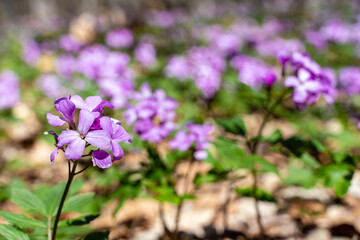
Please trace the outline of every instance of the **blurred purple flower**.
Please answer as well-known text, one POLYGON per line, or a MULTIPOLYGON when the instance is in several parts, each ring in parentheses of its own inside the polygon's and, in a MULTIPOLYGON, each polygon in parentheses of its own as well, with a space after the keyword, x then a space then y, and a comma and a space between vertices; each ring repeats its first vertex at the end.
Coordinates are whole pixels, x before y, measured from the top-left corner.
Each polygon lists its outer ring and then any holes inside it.
POLYGON ((209 142, 211 142, 215 139, 209 136, 213 130, 213 126, 209 124, 200 125, 194 124, 191 122, 185 125, 184 130, 179 131, 175 136, 173 140, 170 141, 169 146, 173 149, 177 149, 181 151, 185 151, 189 149, 195 143, 195 149, 194 155, 195 159, 200 160, 207 158, 207 152, 206 150, 209 146, 209 142))
POLYGON ((134 39, 133 34, 129 29, 120 29, 112 31, 108 33, 107 34, 105 40, 107 45, 111 47, 118 48, 126 48, 130 47, 133 43, 134 39))
POLYGON ((139 43, 135 49, 134 52, 135 59, 141 64, 147 68, 149 68, 153 67, 156 63, 157 62, 156 55, 156 51, 154 46, 150 43, 142 42, 144 43, 139 43))
POLYGON ((73 36, 69 35, 64 35, 60 38, 59 42, 59 46, 64 50, 70 52, 77 52, 79 51, 81 47, 81 43, 78 42, 73 36))
POLYGON ((66 54, 67 55, 63 54, 58 57, 56 64, 56 72, 60 75, 68 79, 70 79, 71 78, 73 73, 76 72, 77 68, 76 63, 77 65, 77 60, 74 56, 66 54))
POLYGON ((51 74, 42 74, 44 75, 40 75, 36 81, 36 85, 42 90, 44 94, 50 98, 56 98, 67 94, 68 90, 63 87, 61 80, 57 75, 51 74))
POLYGON ((232 67, 238 70, 238 80, 247 85, 253 88, 257 89, 261 88, 264 84, 270 86, 276 81, 276 77, 274 69, 273 69, 268 66, 262 61, 259 59, 252 58, 247 56, 237 56, 232 59, 231 63, 232 67))
POLYGON ((100 116, 103 113, 104 107, 113 108, 115 107, 109 102, 105 100, 104 100, 99 96, 91 96, 87 97, 84 102, 81 96, 77 95, 75 95, 70 97, 70 101, 74 103, 76 107, 77 108, 83 110, 88 110, 96 118, 100 116))
POLYGON ((0 109, 4 109, 13 107, 19 102, 20 94, 18 77, 17 76, 13 71, 9 70, 5 70, 0 73, 0 109))
POLYGON ((349 95, 355 95, 360 93, 360 68, 358 67, 348 66, 350 67, 345 67, 340 69, 339 74, 339 79, 340 89, 345 93, 349 95))
POLYGON ((22 54, 23 58, 25 62, 31 65, 35 65, 39 59, 41 55, 41 51, 40 47, 34 40, 30 39, 26 41, 25 41, 22 46, 23 47, 22 54))
POLYGON ((175 130, 176 124, 173 122, 176 116, 175 110, 178 105, 176 101, 171 98, 167 98, 163 90, 156 90, 154 93, 148 92, 149 87, 144 84, 142 86, 142 91, 137 94, 133 94, 136 100, 135 104, 131 106, 125 111, 124 116, 128 124, 134 125, 134 131, 139 135, 141 139, 152 142, 157 143, 161 141, 168 136, 171 132, 175 130))
POLYGON ((179 80, 183 80, 189 78, 190 76, 190 67, 186 57, 182 56, 174 56, 169 60, 165 69, 164 68, 164 73, 167 77, 172 78, 178 78, 179 80))
POLYGON ((86 48, 81 51, 78 57, 78 63, 77 67, 79 72, 83 73, 84 75, 90 79, 95 80, 96 80, 101 76, 101 72, 107 57, 108 57, 108 51, 104 46, 100 45, 94 45, 86 48))

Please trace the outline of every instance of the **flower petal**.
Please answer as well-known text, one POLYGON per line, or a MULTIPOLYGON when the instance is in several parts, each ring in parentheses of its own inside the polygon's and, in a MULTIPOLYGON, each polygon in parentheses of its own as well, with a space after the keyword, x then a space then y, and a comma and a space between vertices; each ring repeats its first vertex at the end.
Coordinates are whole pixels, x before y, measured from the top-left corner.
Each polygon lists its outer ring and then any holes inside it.
POLYGON ((55 159, 58 154, 58 152, 59 148, 57 146, 56 149, 51 153, 50 158, 50 164, 53 164, 55 159))
POLYGON ((102 100, 100 96, 90 96, 85 99, 86 106, 87 104, 87 108, 89 111, 93 111, 95 109, 101 104, 102 100))
POLYGON ((63 120, 63 119, 58 116, 54 115, 50 113, 48 113, 46 114, 47 118, 49 124, 55 127, 57 127, 61 126, 67 122, 63 120))
POLYGON ((112 122, 110 118, 108 117, 102 117, 100 120, 100 125, 105 132, 107 132, 111 137, 113 133, 113 131, 112 122))
POLYGON ((85 109, 84 109, 80 111, 79 118, 78 131, 79 129, 80 134, 85 135, 86 135, 89 130, 94 122, 95 118, 95 117, 92 113, 85 109))
POLYGON ((113 133, 113 137, 114 141, 119 142, 124 142, 129 141, 129 142, 131 141, 131 137, 125 130, 122 126, 118 125, 116 125, 116 128, 114 132, 113 133))
POLYGON ((114 141, 111 141, 112 148, 112 152, 115 158, 116 156, 117 158, 121 156, 121 158, 124 154, 123 150, 122 149, 118 143, 114 141))
POLYGON ((92 155, 92 159, 95 166, 96 165, 101 168, 109 168, 112 164, 112 159, 110 155, 105 151, 101 150, 97 151, 93 151, 92 155))
POLYGON ((92 145, 99 148, 104 149, 111 149, 110 139, 110 135, 106 132, 102 130, 94 130, 96 131, 91 131, 86 135, 85 140, 92 145))
POLYGON ((195 152, 194 155, 195 159, 200 160, 206 159, 208 155, 207 151, 203 150, 199 150, 195 152))
POLYGON ((294 76, 290 76, 286 78, 284 82, 284 85, 287 87, 297 87, 295 86, 299 85, 299 80, 294 76))
POLYGON ((77 95, 73 95, 75 96, 71 96, 70 101, 74 103, 76 107, 76 108, 81 109, 87 109, 87 105, 84 100, 83 100, 81 96, 77 95))
POLYGON ((56 100, 54 105, 56 110, 61 113, 64 117, 69 123, 73 123, 74 114, 76 109, 75 104, 69 100, 65 97, 64 97, 56 100))
POLYGON ((77 138, 69 144, 65 151, 65 156, 67 159, 76 160, 80 159, 85 149, 86 141, 80 138, 77 138))
POLYGON ((79 132, 72 130, 65 130, 67 131, 63 131, 58 138, 59 142, 58 143, 58 147, 61 147, 72 142, 77 139, 81 139, 79 132))

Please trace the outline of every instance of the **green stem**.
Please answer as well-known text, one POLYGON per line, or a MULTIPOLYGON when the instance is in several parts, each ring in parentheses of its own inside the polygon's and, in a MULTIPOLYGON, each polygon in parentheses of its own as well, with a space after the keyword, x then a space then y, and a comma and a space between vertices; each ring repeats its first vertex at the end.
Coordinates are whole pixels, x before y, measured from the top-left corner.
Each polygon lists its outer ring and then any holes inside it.
POLYGON ((176 240, 178 239, 178 233, 180 218, 183 205, 184 199, 184 194, 185 196, 188 192, 188 190, 187 188, 189 183, 190 173, 192 169, 194 161, 194 159, 193 158, 189 164, 185 177, 184 186, 184 193, 180 200, 180 202, 177 208, 175 220, 175 228, 173 234, 173 239, 176 240))
POLYGON ((54 224, 53 229, 52 236, 52 240, 54 240, 56 239, 56 235, 58 224, 60 219, 61 213, 63 207, 68 193, 73 179, 76 174, 75 174, 77 163, 77 161, 76 160, 73 164, 72 170, 70 172, 70 159, 69 161, 69 171, 68 180, 63 194, 61 199, 57 213, 54 224))
MULTIPOLYGON (((262 121, 253 145, 249 144, 251 154, 256 154, 257 152, 259 142, 262 135, 263 130, 273 114, 276 108, 284 99, 288 91, 285 89, 283 92, 275 102, 273 105, 266 108, 266 112, 262 121)), ((254 165, 254 169, 252 170, 253 182, 253 189, 252 193, 254 200, 255 210, 256 214, 256 218, 259 229, 260 237, 260 239, 263 239, 265 234, 261 219, 260 211, 258 203, 257 191, 258 187, 257 178, 257 172, 256 165, 254 165)), ((268 102, 270 102, 270 91, 268 95, 268 102)))

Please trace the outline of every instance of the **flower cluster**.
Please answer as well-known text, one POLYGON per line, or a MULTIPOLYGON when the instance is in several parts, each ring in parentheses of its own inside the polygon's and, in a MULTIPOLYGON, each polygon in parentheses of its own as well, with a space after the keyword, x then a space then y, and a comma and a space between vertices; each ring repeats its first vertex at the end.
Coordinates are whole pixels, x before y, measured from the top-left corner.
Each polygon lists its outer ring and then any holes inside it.
POLYGON ((264 63, 264 62, 258 59, 253 58, 246 56, 237 56, 232 59, 231 63, 233 68, 235 68, 238 72, 238 80, 247 85, 253 88, 258 89, 262 87, 265 84, 270 87, 275 81, 276 79, 275 71, 264 63))
POLYGON ((201 90, 203 96, 207 99, 212 98, 219 89, 221 84, 221 75, 226 65, 224 57, 214 50, 210 48, 204 47, 193 47, 188 51, 187 56, 179 56, 171 58, 166 67, 164 71, 168 77, 175 77, 181 80, 187 78, 194 79, 195 84, 197 88, 201 90))
POLYGON ((3 109, 10 108, 16 105, 19 101, 20 95, 18 78, 16 74, 10 70, 5 70, 0 73, 0 109, 3 109))
POLYGON ((129 29, 119 29, 117 30, 112 31, 108 33, 107 34, 105 40, 107 45, 114 48, 126 48, 130 47, 133 43, 134 39, 133 34, 129 29))
POLYGON ((151 88, 146 84, 142 84, 140 92, 135 92, 133 97, 135 102, 135 104, 128 107, 124 114, 125 119, 129 125, 134 125, 134 130, 140 137, 143 140, 156 143, 160 142, 176 129, 176 125, 174 121, 176 114, 175 110, 179 104, 171 98, 167 98, 165 92, 162 90, 157 90, 152 93, 151 88))
POLYGON ((340 87, 342 91, 349 95, 355 95, 360 93, 360 68, 356 67, 345 67, 340 69, 339 74, 339 79, 340 87))
POLYGON ((336 79, 335 74, 332 69, 325 68, 323 69, 314 61, 310 57, 309 55, 297 52, 295 52, 289 57, 279 59, 283 66, 285 72, 287 66, 289 65, 291 69, 295 74, 295 76, 288 76, 285 80, 284 84, 286 87, 290 87, 294 88, 292 99, 295 103, 299 109, 304 109, 307 105, 315 103, 318 99, 321 94, 322 94, 327 102, 331 104, 337 96, 336 85, 336 79))
POLYGON ((156 51, 154 46, 150 43, 146 42, 143 42, 138 44, 134 51, 134 56, 137 61, 141 64, 147 68, 151 68, 154 67, 157 61, 156 56, 156 51))
POLYGON ((210 135, 213 131, 213 126, 209 124, 199 125, 191 122, 186 124, 183 130, 179 131, 175 136, 173 140, 170 141, 169 146, 173 149, 177 149, 181 151, 185 151, 189 149, 194 145, 194 159, 201 160, 207 158, 208 154, 206 150, 209 146, 209 142, 213 141, 213 139, 210 135))
POLYGON ((63 150, 66 158, 72 160, 77 160, 82 157, 86 148, 90 146, 97 148, 97 150, 90 150, 89 155, 91 155, 94 166, 96 165, 101 168, 107 168, 111 166, 113 161, 121 159, 124 153, 119 144, 121 142, 131 142, 131 138, 121 125, 120 121, 102 115, 105 107, 114 108, 108 101, 102 100, 100 96, 91 96, 83 100, 80 96, 76 95, 68 98, 64 97, 57 99, 54 104, 55 108, 62 116, 57 116, 47 112, 47 120, 52 126, 59 127, 66 123, 68 124, 69 130, 63 130, 59 136, 51 131, 45 133, 54 135, 56 143, 56 148, 50 156, 51 164, 53 163, 58 153, 59 149, 63 150), (80 109, 78 124, 75 123, 74 118, 76 109, 80 109))

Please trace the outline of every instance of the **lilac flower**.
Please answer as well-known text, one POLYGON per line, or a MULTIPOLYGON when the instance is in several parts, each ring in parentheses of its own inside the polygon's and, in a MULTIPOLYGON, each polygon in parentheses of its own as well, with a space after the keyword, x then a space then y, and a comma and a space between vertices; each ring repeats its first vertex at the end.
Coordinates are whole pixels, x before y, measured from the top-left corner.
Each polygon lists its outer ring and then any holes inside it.
POLYGON ((42 90, 44 94, 50 98, 56 98, 67 94, 68 90, 63 87, 61 80, 57 75, 51 74, 42 74, 44 75, 40 75, 36 81, 36 85, 42 90))
POLYGON ((23 49, 22 53, 24 61, 29 64, 34 66, 37 62, 39 59, 41 55, 41 51, 40 47, 34 40, 30 39, 23 43, 23 49))
POLYGON ((92 157, 94 165, 96 165, 101 168, 105 168, 110 167, 113 161, 123 158, 124 152, 118 143, 127 141, 131 142, 131 137, 123 128, 120 121, 104 116, 98 116, 103 113, 100 111, 95 114, 94 110, 102 108, 105 101, 98 96, 91 96, 85 100, 79 115, 79 121, 77 125, 77 131, 75 128, 74 115, 76 107, 72 101, 65 97, 57 99, 55 102, 55 107, 62 115, 62 117, 56 116, 49 113, 47 115, 49 123, 54 126, 59 126, 66 122, 70 125, 70 130, 62 131, 59 136, 55 133, 51 131, 44 133, 54 135, 56 148, 50 156, 51 164, 53 163, 58 153, 59 149, 63 150, 66 158, 73 160, 77 160, 81 158, 87 146, 92 146, 98 148, 98 150, 92 150, 87 154, 92 157), (92 109, 95 104, 96 106, 91 113, 88 109, 92 109))
POLYGON ((63 54, 58 57, 56 65, 56 72, 60 75, 68 79, 70 79, 73 73, 75 73, 77 69, 77 65, 76 67, 77 62, 76 58, 74 56, 66 54, 67 55, 63 54))
POLYGON ((128 68, 128 63, 130 62, 130 58, 128 54, 117 52, 109 52, 106 56, 102 65, 99 69, 99 74, 100 78, 113 78, 124 77, 125 74, 127 74, 128 68))
POLYGON ((183 80, 190 77, 190 72, 189 74, 190 68, 190 67, 186 57, 182 56, 174 56, 169 60, 167 65, 165 69, 164 68, 164 73, 167 77, 172 78, 178 78, 179 80, 183 80))
POLYGON ((189 51, 187 56, 190 67, 190 73, 195 82, 195 84, 201 91, 204 97, 208 99, 213 97, 220 87, 221 83, 221 75, 225 67, 225 60, 223 56, 209 48, 201 47, 192 47, 189 51))
POLYGON ((151 43, 147 43, 143 42, 144 43, 139 43, 135 49, 134 52, 135 59, 141 64, 147 68, 149 68, 153 67, 156 63, 156 52, 155 48, 151 43))
POLYGON ((321 87, 320 83, 314 78, 308 70, 301 68, 298 71, 297 76, 290 76, 285 79, 284 85, 287 87, 293 87, 294 91, 292 97, 293 101, 301 107, 298 108, 303 108, 306 104, 310 104, 314 103, 317 99, 318 98, 321 87))
POLYGON ((100 45, 94 45, 86 48, 81 51, 78 57, 78 65, 77 67, 79 72, 84 74, 84 75, 90 79, 95 80, 96 80, 101 76, 101 72, 105 62, 108 55, 108 51, 104 46, 100 45))
POLYGON ((103 130, 97 130, 93 131, 93 134, 97 135, 95 134, 103 135, 105 131, 105 134, 102 141, 110 143, 107 147, 103 147, 103 149, 111 150, 113 154, 113 156, 117 158, 121 158, 124 154, 123 150, 122 149, 119 144, 120 142, 124 142, 128 141, 131 142, 131 138, 129 134, 125 131, 121 125, 114 122, 108 117, 105 116, 100 118, 100 125, 102 129, 103 130))
POLYGON ((127 48, 131 46, 133 42, 134 38, 132 32, 128 29, 117 29, 119 30, 112 31, 107 34, 105 40, 107 45, 111 47, 118 48, 127 48))
POLYGON ((199 125, 191 123, 186 124, 184 130, 182 130, 177 133, 172 141, 170 141, 169 146, 173 149, 177 149, 181 151, 185 151, 189 149, 195 143, 195 149, 194 155, 195 159, 200 160, 207 158, 207 152, 206 150, 209 146, 209 142, 215 140, 209 136, 213 130, 213 126, 209 124, 199 125))
POLYGON ((360 93, 360 68, 351 66, 352 67, 345 67, 340 69, 339 73, 339 77, 340 89, 344 92, 349 95, 355 95, 360 93))
POLYGON ((64 35, 60 38, 59 42, 59 46, 66 51, 71 52, 77 52, 79 51, 81 47, 81 43, 78 42, 73 36, 69 35, 64 35))
POLYGON ((276 56, 279 54, 285 55, 284 54, 290 55, 295 52, 304 51, 304 47, 302 43, 297 39, 291 39, 273 38, 275 39, 271 39, 264 41, 261 42, 256 45, 256 49, 258 53, 262 56, 276 56))
POLYGON ((104 149, 108 148, 109 142, 103 140, 107 137, 105 132, 100 130, 102 132, 96 131, 89 131, 91 127, 94 122, 95 118, 93 114, 87 110, 81 110, 80 113, 79 118, 78 131, 72 130, 68 130, 64 131, 60 134, 58 138, 59 141, 56 147, 60 148, 68 144, 65 151, 65 156, 67 159, 76 160, 80 159, 84 152, 86 143, 89 143, 94 146, 98 148, 104 149))
POLYGON ((71 128, 74 128, 75 126, 74 120, 74 116, 76 108, 74 103, 67 98, 66 97, 62 97, 55 100, 54 106, 56 110, 60 113, 61 113, 62 117, 57 116, 50 113, 47 113, 47 119, 50 125, 54 126, 56 127, 61 126, 66 123, 68 123, 71 128))
POLYGON ((351 39, 352 32, 350 26, 340 22, 336 20, 332 20, 328 22, 318 31, 323 35, 325 39, 329 41, 333 41, 339 43, 346 43, 350 41, 351 39))
POLYGON ((16 105, 19 101, 20 95, 18 78, 16 74, 10 70, 5 70, 0 73, 0 109, 3 109, 10 108, 16 105))
POLYGON ((236 56, 231 60, 232 67, 238 70, 238 79, 243 83, 252 87, 253 88, 257 89, 261 88, 264 84, 270 86, 275 82, 276 78, 275 71, 264 63, 264 62, 258 59, 253 58, 245 56, 236 56))
POLYGON ((336 86, 336 79, 333 70, 328 68, 322 69, 316 62, 311 59, 308 55, 296 52, 284 63, 284 67, 289 64, 290 66, 297 76, 288 76, 285 80, 284 84, 286 87, 290 87, 294 88, 292 99, 300 110, 306 107, 306 105, 316 102, 320 95, 322 94, 327 102, 330 104, 332 104, 337 95, 336 86))
POLYGON ((170 98, 166 98, 165 92, 162 90, 156 90, 154 93, 148 92, 149 87, 143 84, 142 89, 143 97, 141 93, 135 94, 134 98, 137 99, 135 104, 131 106, 125 111, 124 116, 128 124, 134 125, 134 131, 139 135, 141 139, 152 142, 157 143, 161 141, 168 136, 171 132, 175 130, 176 126, 174 122, 176 115, 175 110, 178 106, 177 102, 170 98))
POLYGON ((84 102, 81 96, 77 95, 75 95, 70 97, 70 101, 73 102, 76 107, 77 108, 83 110, 88 110, 96 118, 100 116, 103 112, 103 108, 106 107, 110 108, 114 108, 114 106, 109 102, 104 100, 99 96, 91 96, 87 97, 84 102))

